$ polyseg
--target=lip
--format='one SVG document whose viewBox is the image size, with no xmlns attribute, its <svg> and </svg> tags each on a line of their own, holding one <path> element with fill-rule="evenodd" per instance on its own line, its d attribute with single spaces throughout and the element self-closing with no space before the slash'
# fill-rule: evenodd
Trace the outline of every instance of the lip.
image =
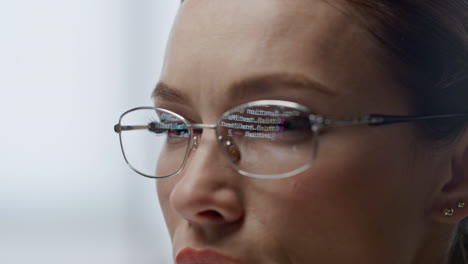
<svg viewBox="0 0 468 264">
<path fill-rule="evenodd" d="M 200 250 L 191 248 L 184 248 L 177 254 L 176 259 L 176 264 L 242 264 L 242 263 L 232 258 L 217 252 L 210 249 L 204 249 Z"/>
</svg>

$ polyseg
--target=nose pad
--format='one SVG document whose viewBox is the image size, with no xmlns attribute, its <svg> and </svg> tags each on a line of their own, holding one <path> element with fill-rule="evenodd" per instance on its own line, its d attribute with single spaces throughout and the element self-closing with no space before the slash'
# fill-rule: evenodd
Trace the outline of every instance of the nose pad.
<svg viewBox="0 0 468 264">
<path fill-rule="evenodd" d="M 192 150 L 196 150 L 198 148 L 199 142 L 199 136 L 194 136 L 193 139 L 192 146 Z"/>
<path fill-rule="evenodd" d="M 240 161 L 241 157 L 241 154 L 239 148 L 235 145 L 233 141 L 228 138 L 223 138 L 221 135 L 218 139 L 228 155 L 232 162 L 236 163 Z"/>
</svg>

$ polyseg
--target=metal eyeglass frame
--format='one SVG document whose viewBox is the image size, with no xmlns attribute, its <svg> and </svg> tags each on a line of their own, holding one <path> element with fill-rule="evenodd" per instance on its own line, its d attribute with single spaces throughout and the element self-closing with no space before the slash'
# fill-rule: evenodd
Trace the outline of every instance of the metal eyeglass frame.
<svg viewBox="0 0 468 264">
<path fill-rule="evenodd" d="M 271 106 L 271 105 L 296 109 L 308 114 L 311 125 L 311 130 L 314 134 L 314 151 L 312 156 L 308 163 L 290 172 L 270 175 L 254 174 L 242 170 L 227 156 L 229 161 L 233 167 L 239 173 L 246 176 L 263 179 L 270 179 L 283 178 L 295 175 L 310 168 L 316 157 L 318 146 L 318 136 L 321 130 L 328 127 L 338 127 L 362 125 L 375 126 L 387 125 L 399 123 L 452 118 L 468 118 L 468 113 L 443 114 L 437 115 L 409 115 L 405 116 L 401 115 L 370 114 L 365 116 L 336 119 L 327 118 L 323 116 L 314 114 L 309 108 L 298 103 L 280 100 L 259 100 L 240 105 L 222 114 L 215 124 L 192 124 L 185 118 L 175 113 L 165 109 L 154 107 L 139 107 L 131 109 L 123 113 L 119 119 L 119 123 L 114 126 L 114 130 L 119 136 L 122 153 L 127 164 L 132 170 L 141 175 L 150 178 L 159 179 L 173 176 L 181 172 L 184 167 L 192 149 L 196 149 L 198 145 L 198 137 L 194 135 L 194 130 L 211 129 L 215 130 L 216 137 L 220 147 L 225 155 L 230 155 L 223 144 L 223 138 L 219 135 L 217 129 L 223 117 L 227 116 L 231 113 L 236 112 L 238 109 L 259 106 Z M 163 176 L 156 176 L 148 175 L 139 171 L 131 165 L 126 156 L 123 145 L 121 132 L 135 130 L 145 130 L 151 128 L 147 125 L 137 126 L 122 126 L 121 122 L 124 116 L 131 112 L 139 110 L 155 110 L 168 113 L 182 120 L 186 125 L 189 132 L 188 136 L 189 140 L 183 161 L 179 169 L 175 172 L 169 175 Z"/>
</svg>

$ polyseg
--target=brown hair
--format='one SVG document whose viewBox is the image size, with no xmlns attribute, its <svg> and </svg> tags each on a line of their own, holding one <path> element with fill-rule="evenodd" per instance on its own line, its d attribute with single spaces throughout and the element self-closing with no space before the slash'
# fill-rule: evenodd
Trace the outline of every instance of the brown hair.
<svg viewBox="0 0 468 264">
<path fill-rule="evenodd" d="M 468 0 L 345 0 L 346 4 L 351 4 L 351 12 L 358 13 L 357 17 L 384 49 L 384 60 L 387 65 L 394 65 L 388 68 L 400 82 L 407 92 L 416 114 L 468 113 Z M 424 138 L 434 142 L 447 144 L 453 142 L 463 131 L 467 127 L 468 120 L 461 118 L 434 122 L 422 122 L 418 124 L 419 131 Z M 449 264 L 468 264 L 468 218 L 464 218 L 458 225 L 448 257 Z"/>
<path fill-rule="evenodd" d="M 411 0 L 345 0 L 353 5 L 353 9 L 358 11 L 367 22 L 362 23 L 386 50 L 385 62 L 395 66 L 390 69 L 406 89 L 414 106 L 414 110 L 419 114 L 468 113 L 468 0 L 427 0 L 423 1 Z M 466 119 L 452 119 L 441 122 L 432 122 L 423 126 L 423 132 L 428 138 L 438 140 L 454 139 L 466 125 Z M 374 23 L 368 23 L 369 17 Z"/>
</svg>

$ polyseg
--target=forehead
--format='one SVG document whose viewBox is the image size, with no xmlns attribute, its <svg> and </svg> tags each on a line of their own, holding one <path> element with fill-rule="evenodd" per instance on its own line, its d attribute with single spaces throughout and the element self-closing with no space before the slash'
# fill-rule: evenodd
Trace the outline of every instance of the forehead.
<svg viewBox="0 0 468 264">
<path fill-rule="evenodd" d="M 275 73 L 285 73 L 306 76 L 318 83 L 324 84 L 330 91 L 342 96 L 364 92 L 369 96 L 378 95 L 382 93 L 377 87 L 386 79 L 390 79 L 376 58 L 379 51 L 369 34 L 339 7 L 322 0 L 242 0 L 230 1 L 208 0 L 187 0 L 183 5 L 176 20 L 170 39 L 162 74 L 162 81 L 186 92 L 195 103 L 202 104 L 204 99 L 223 104 L 226 100 L 223 96 L 231 83 L 256 75 Z"/>
<path fill-rule="evenodd" d="M 231 71 L 238 69 L 237 65 L 242 64 L 248 69 L 260 66 L 265 62 L 282 64 L 286 59 L 290 67 L 295 65 L 290 64 L 292 60 L 297 60 L 296 67 L 302 68 L 308 64 L 304 62 L 331 60 L 338 55 L 340 50 L 348 50 L 349 43 L 348 38 L 352 38 L 362 30 L 350 22 L 349 17 L 324 1 L 316 0 L 258 0 L 254 1 L 244 0 L 229 1 L 207 0 L 192 0 L 185 3 L 182 7 L 174 27 L 170 45 L 171 49 L 168 55 L 172 61 L 181 61 L 191 57 L 195 62 L 204 63 L 204 70 L 215 64 Z M 188 69 L 193 70 L 192 65 L 178 63 L 177 67 L 181 70 Z"/>
</svg>

